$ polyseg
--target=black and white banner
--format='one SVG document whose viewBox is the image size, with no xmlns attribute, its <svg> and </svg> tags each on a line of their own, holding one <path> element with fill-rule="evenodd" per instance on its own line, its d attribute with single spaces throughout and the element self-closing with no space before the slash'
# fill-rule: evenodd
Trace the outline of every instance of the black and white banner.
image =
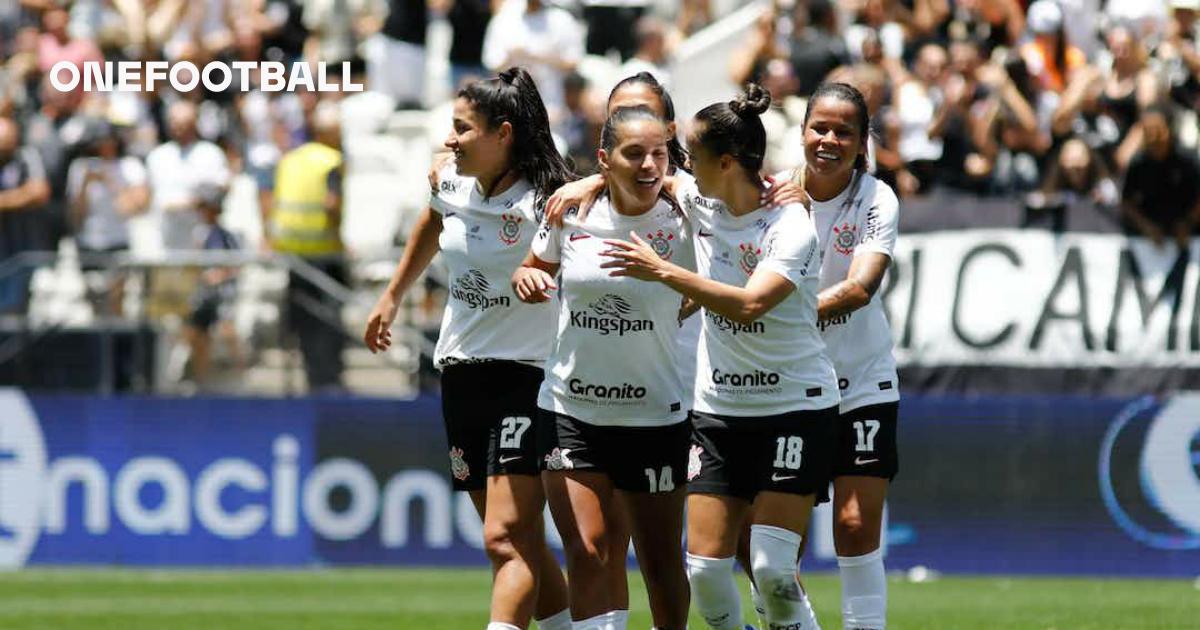
<svg viewBox="0 0 1200 630">
<path fill-rule="evenodd" d="M 1007 391 L 1026 385 L 1038 391 L 1071 391 L 1114 394 L 1175 389 L 1200 383 L 1200 242 L 1182 252 L 1172 244 L 1157 248 L 1148 241 L 1107 234 L 1060 234 L 1010 229 L 992 229 L 901 235 L 892 270 L 883 290 L 896 344 L 895 352 L 907 384 L 924 390 Z"/>
</svg>

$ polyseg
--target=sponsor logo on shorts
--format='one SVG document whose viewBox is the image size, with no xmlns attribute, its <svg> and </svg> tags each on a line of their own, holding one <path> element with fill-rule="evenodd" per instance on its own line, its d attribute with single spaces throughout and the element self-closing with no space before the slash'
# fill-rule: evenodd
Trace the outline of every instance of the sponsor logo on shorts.
<svg viewBox="0 0 1200 630">
<path fill-rule="evenodd" d="M 861 466 L 870 464 L 878 462 L 880 460 L 877 458 L 864 459 L 860 456 L 855 458 L 855 465 Z"/>
<path fill-rule="evenodd" d="M 631 317 L 637 309 L 624 298 L 614 294 L 607 294 L 588 305 L 588 310 L 571 311 L 569 320 L 572 327 L 594 330 L 605 336 L 615 333 L 620 336 L 627 334 L 654 330 L 654 323 L 648 319 L 635 319 Z"/>
<path fill-rule="evenodd" d="M 703 452 L 703 448 L 698 445 L 692 445 L 689 452 L 689 458 L 687 472 L 687 479 L 689 482 L 695 479 L 701 473 L 702 464 L 700 456 Z"/>
<path fill-rule="evenodd" d="M 464 303 L 470 308 L 484 311 L 496 307 L 503 307 L 507 308 L 511 306 L 511 299 L 507 296 L 494 296 L 488 295 L 491 290 L 490 284 L 482 272 L 475 269 L 471 269 L 455 279 L 450 291 L 451 297 Z"/>
<path fill-rule="evenodd" d="M 460 481 L 465 481 L 470 475 L 469 467 L 464 458 L 464 451 L 456 447 L 451 447 L 449 453 L 451 464 L 451 471 L 454 478 Z"/>
<path fill-rule="evenodd" d="M 522 456 L 518 455 L 517 456 L 501 457 L 499 459 L 499 464 L 506 464 L 518 460 L 522 458 Z"/>
<path fill-rule="evenodd" d="M 740 334 L 765 334 L 765 324 L 761 321 L 756 321 L 746 324 L 740 323 L 705 308 L 705 312 L 712 325 L 719 331 L 736 336 Z"/>
<path fill-rule="evenodd" d="M 587 234 L 577 232 L 573 232 L 569 237 L 569 242 L 574 242 L 580 240 L 591 238 L 591 236 Z"/>
<path fill-rule="evenodd" d="M 547 455 L 544 458 L 547 470 L 557 471 L 558 470 L 571 470 L 575 466 L 568 456 L 570 449 L 563 449 L 556 447 Z"/>
<path fill-rule="evenodd" d="M 851 255 L 857 240 L 857 234 L 858 230 L 857 226 L 849 223 L 844 223 L 841 227 L 833 226 L 833 247 L 836 252 L 845 255 Z"/>
<path fill-rule="evenodd" d="M 794 479 L 798 476 L 796 475 L 781 475 L 777 473 L 773 473 L 771 478 L 772 482 L 779 482 Z"/>
<path fill-rule="evenodd" d="M 499 239 L 506 245 L 511 245 L 515 243 L 520 239 L 521 225 L 525 219 L 518 215 L 505 213 L 500 216 L 502 223 L 499 232 Z"/>
</svg>

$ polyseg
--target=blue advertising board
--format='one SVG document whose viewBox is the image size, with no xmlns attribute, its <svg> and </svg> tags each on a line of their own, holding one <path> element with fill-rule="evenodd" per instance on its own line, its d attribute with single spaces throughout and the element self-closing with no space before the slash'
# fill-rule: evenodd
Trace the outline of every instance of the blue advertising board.
<svg viewBox="0 0 1200 630">
<path fill-rule="evenodd" d="M 412 401 L 343 398 L 265 399 L 180 399 L 28 396 L 18 390 L 0 390 L 0 567 L 62 564 L 288 566 L 336 564 L 482 565 L 480 522 L 466 496 L 452 492 L 438 398 L 428 395 Z M 1179 394 L 1163 399 L 1103 399 L 1060 397 L 906 397 L 901 406 L 901 470 L 888 501 L 887 566 L 900 569 L 921 565 L 947 572 L 1189 576 L 1200 573 L 1200 395 Z M 804 566 L 816 569 L 835 567 L 828 504 L 816 511 Z"/>
</svg>

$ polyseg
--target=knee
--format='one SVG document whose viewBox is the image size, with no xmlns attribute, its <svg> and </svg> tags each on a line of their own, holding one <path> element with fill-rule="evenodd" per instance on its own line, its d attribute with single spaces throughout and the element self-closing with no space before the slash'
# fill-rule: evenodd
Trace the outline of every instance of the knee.
<svg viewBox="0 0 1200 630">
<path fill-rule="evenodd" d="M 497 522 L 495 523 L 486 523 L 483 532 L 485 550 L 490 560 L 494 563 L 500 564 L 516 558 L 519 554 L 517 541 L 514 531 L 514 524 L 509 522 Z"/>
<path fill-rule="evenodd" d="M 564 552 L 571 564 L 594 567 L 602 567 L 609 561 L 608 544 L 603 532 L 590 534 L 583 531 L 576 536 L 564 537 Z"/>
<path fill-rule="evenodd" d="M 795 606 L 801 599 L 801 593 L 796 576 L 796 564 L 794 558 L 783 556 L 776 556 L 764 554 L 755 554 L 752 561 L 752 569 L 756 587 L 759 593 L 768 619 L 785 619 L 791 615 Z"/>
<path fill-rule="evenodd" d="M 835 541 L 839 555 L 861 555 L 870 552 L 879 547 L 879 527 L 866 522 L 858 512 L 846 512 L 839 514 L 834 526 Z"/>
</svg>

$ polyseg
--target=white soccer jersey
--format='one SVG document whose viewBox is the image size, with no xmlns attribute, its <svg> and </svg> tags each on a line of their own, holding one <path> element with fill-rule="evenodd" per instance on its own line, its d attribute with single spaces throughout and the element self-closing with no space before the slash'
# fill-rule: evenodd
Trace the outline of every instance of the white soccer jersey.
<svg viewBox="0 0 1200 630">
<path fill-rule="evenodd" d="M 523 178 L 503 193 L 489 199 L 484 197 L 474 178 L 458 176 L 453 165 L 439 171 L 439 188 L 431 200 L 431 207 L 442 216 L 443 228 L 438 242 L 449 272 L 449 293 L 434 358 L 438 368 L 452 363 L 492 359 L 513 360 L 542 365 L 553 343 L 552 335 L 558 306 L 552 303 L 529 305 L 518 300 L 511 288 L 511 276 L 527 254 L 541 217 L 535 207 L 535 192 Z"/>
<path fill-rule="evenodd" d="M 632 217 L 618 214 L 607 197 L 599 198 L 582 224 L 568 215 L 561 229 L 544 222 L 533 242 L 532 252 L 543 261 L 560 264 L 558 335 L 549 359 L 538 403 L 540 407 L 592 424 L 604 426 L 663 426 L 686 420 L 688 407 L 678 367 L 680 348 L 678 314 L 682 297 L 660 284 L 627 277 L 610 277 L 611 269 L 600 269 L 600 265 L 613 259 L 600 254 L 611 248 L 604 239 L 630 240 L 631 230 L 648 242 L 660 256 L 687 267 L 694 261 L 690 228 L 678 209 L 663 200 L 643 215 Z"/>
<path fill-rule="evenodd" d="M 820 259 L 816 234 L 805 209 L 799 205 L 764 207 L 743 216 L 732 216 L 721 202 L 701 197 L 695 189 L 681 188 L 686 209 L 696 231 L 696 260 L 701 275 L 726 284 L 743 287 L 756 270 L 767 270 L 788 279 L 796 289 L 780 303 L 753 323 L 741 324 L 705 308 L 695 387 L 695 409 L 707 413 L 740 417 L 767 416 L 802 410 L 824 409 L 838 404 L 837 379 L 815 321 Z"/>
<path fill-rule="evenodd" d="M 846 280 L 854 255 L 878 252 L 892 257 L 897 235 L 899 205 L 897 197 L 890 187 L 869 174 L 863 174 L 853 199 L 847 203 L 853 185 L 831 200 L 812 202 L 812 213 L 822 250 L 821 290 Z M 867 305 L 849 314 L 821 323 L 824 338 L 838 374 L 842 396 L 841 413 L 868 405 L 899 401 L 897 365 L 892 354 L 892 337 L 881 296 L 878 292 Z"/>
</svg>

